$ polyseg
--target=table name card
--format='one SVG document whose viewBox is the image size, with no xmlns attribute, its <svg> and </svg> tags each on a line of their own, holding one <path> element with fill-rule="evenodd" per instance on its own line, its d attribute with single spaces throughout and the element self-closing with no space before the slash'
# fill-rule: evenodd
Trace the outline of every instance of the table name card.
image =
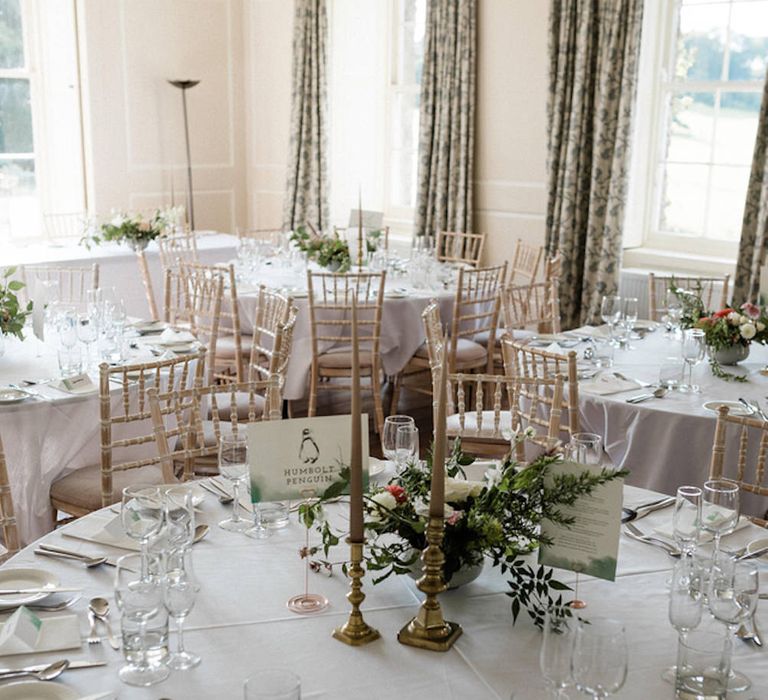
<svg viewBox="0 0 768 700">
<path fill-rule="evenodd" d="M 88 374 L 83 373 L 78 375 L 62 379 L 62 384 L 68 391 L 76 393 L 89 391 L 95 388 L 95 386 Z"/>
<path fill-rule="evenodd" d="M 594 489 L 591 494 L 578 498 L 571 507 L 560 507 L 562 515 L 575 519 L 569 527 L 545 520 L 541 523 L 542 534 L 551 539 L 550 546 L 541 546 L 539 552 L 539 563 L 548 566 L 568 570 L 611 581 L 615 580 L 620 532 L 620 523 L 623 488 L 623 479 L 615 479 Z M 550 479 L 556 475 L 586 471 L 597 473 L 601 471 L 601 466 L 580 464 L 566 461 L 551 466 Z"/>
<path fill-rule="evenodd" d="M 263 502 L 304 498 L 309 490 L 318 495 L 340 479 L 340 470 L 350 465 L 351 431 L 351 419 L 349 415 L 318 417 L 253 423 L 248 426 L 248 447 L 252 502 Z M 363 472 L 364 484 L 367 480 L 368 466 L 368 416 L 364 413 L 361 417 L 362 435 Z"/>
</svg>

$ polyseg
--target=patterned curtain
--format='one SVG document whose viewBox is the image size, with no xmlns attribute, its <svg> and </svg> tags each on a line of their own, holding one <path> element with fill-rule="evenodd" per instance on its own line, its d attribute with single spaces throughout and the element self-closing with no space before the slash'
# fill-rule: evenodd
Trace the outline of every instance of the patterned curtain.
<svg viewBox="0 0 768 700">
<path fill-rule="evenodd" d="M 327 158 L 327 23 L 326 0 L 295 0 L 293 51 L 292 102 L 288 168 L 283 218 L 283 225 L 286 230 L 291 230 L 309 220 L 319 231 L 329 225 Z"/>
<path fill-rule="evenodd" d="M 472 224 L 472 199 L 476 65 L 476 0 L 428 0 L 424 60 L 421 85 L 416 217 L 415 228 L 417 235 L 434 234 L 439 230 L 470 232 Z"/>
<path fill-rule="evenodd" d="M 766 252 L 768 248 L 768 73 L 762 99 L 752 165 L 743 218 L 742 229 L 734 286 L 733 300 L 737 305 L 747 300 L 756 301 L 759 294 L 760 270 L 766 263 Z"/>
<path fill-rule="evenodd" d="M 561 307 L 565 329 L 597 319 L 603 294 L 616 294 L 618 284 L 632 114 L 639 58 L 643 0 L 552 0 L 549 30 L 550 67 L 548 109 L 548 202 L 546 228 L 548 252 L 562 254 Z"/>
</svg>

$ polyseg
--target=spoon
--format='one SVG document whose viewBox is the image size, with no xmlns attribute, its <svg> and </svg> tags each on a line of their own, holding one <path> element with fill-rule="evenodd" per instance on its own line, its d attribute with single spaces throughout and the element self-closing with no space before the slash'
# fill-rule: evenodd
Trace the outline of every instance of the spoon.
<svg viewBox="0 0 768 700">
<path fill-rule="evenodd" d="M 39 549 L 35 549 L 34 553 L 38 555 L 56 558 L 63 558 L 82 562 L 86 568 L 94 568 L 106 563 L 107 559 L 106 557 L 94 557 L 76 556 L 60 552 L 56 552 Z"/>
<path fill-rule="evenodd" d="M 222 494 L 216 490 L 205 483 L 200 483 L 200 485 L 203 489 L 216 496 L 222 505 L 227 505 L 233 502 L 235 500 L 232 496 Z"/>
<path fill-rule="evenodd" d="M 208 533 L 210 531 L 210 527 L 206 524 L 198 524 L 195 529 L 193 539 L 193 544 L 198 542 L 204 538 Z"/>
<path fill-rule="evenodd" d="M 0 675 L 0 680 L 7 680 L 12 678 L 25 677 L 32 677 L 40 681 L 47 681 L 52 680 L 58 677 L 68 668 L 70 663 L 68 659 L 63 659 L 50 664 L 50 665 L 39 671 L 13 671 Z"/>
<path fill-rule="evenodd" d="M 654 398 L 663 398 L 669 390 L 663 387 L 659 387 L 649 394 L 643 394 L 628 398 L 625 402 L 635 404 Z"/>
<path fill-rule="evenodd" d="M 107 631 L 108 641 L 113 649 L 118 650 L 120 645 L 115 636 L 108 618 L 109 612 L 109 603 L 104 597 L 95 597 L 89 601 L 89 609 L 97 619 L 104 623 Z"/>
</svg>

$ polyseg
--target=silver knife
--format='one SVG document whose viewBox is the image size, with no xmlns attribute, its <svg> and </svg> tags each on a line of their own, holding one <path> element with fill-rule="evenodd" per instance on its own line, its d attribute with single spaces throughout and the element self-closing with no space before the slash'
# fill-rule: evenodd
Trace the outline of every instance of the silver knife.
<svg viewBox="0 0 768 700">
<path fill-rule="evenodd" d="M 82 587 L 39 587 L 37 588 L 11 589 L 6 589 L 0 590 L 0 596 L 17 595 L 28 595 L 47 594 L 67 592 L 82 592 Z"/>
<path fill-rule="evenodd" d="M 108 662 L 106 661 L 90 661 L 82 660 L 80 661 L 71 661 L 66 669 L 68 670 L 89 668 L 106 666 Z M 38 672 L 48 667 L 51 662 L 40 664 L 17 669 L 6 668 L 4 669 L 0 669 L 0 676 L 5 674 L 19 672 L 17 671 L 34 672 Z"/>
<path fill-rule="evenodd" d="M 626 403 L 636 404 L 654 398 L 654 394 L 642 394 L 626 399 Z"/>
<path fill-rule="evenodd" d="M 640 507 L 636 509 L 636 516 L 631 520 L 638 520 L 655 511 L 667 508 L 676 502 L 676 497 L 671 496 L 656 503 Z"/>
<path fill-rule="evenodd" d="M 736 561 L 742 561 L 761 556 L 768 553 L 768 546 L 756 549 L 752 552 L 748 552 L 738 557 L 736 557 Z"/>
<path fill-rule="evenodd" d="M 90 555 L 43 543 L 39 543 L 38 548 L 49 552 L 66 555 L 83 561 L 89 559 L 100 558 L 104 555 L 98 554 Z M 106 558 L 105 564 L 109 566 L 116 567 L 116 560 L 114 559 Z"/>
</svg>

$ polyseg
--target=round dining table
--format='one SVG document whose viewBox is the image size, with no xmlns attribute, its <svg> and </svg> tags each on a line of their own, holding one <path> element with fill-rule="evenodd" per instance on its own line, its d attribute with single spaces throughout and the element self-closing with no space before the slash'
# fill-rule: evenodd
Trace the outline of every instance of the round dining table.
<svg viewBox="0 0 768 700">
<path fill-rule="evenodd" d="M 5 668 L 52 662 L 57 659 L 104 661 L 104 666 L 66 671 L 56 683 L 73 688 L 79 696 L 112 692 L 121 699 L 151 700 L 230 699 L 243 698 L 243 680 L 262 668 L 287 667 L 301 678 L 302 697 L 333 700 L 451 698 L 510 700 L 547 698 L 538 658 L 542 636 L 524 611 L 513 624 L 506 578 L 488 562 L 478 580 L 439 596 L 445 617 L 462 625 L 463 634 L 447 653 L 415 649 L 397 642 L 397 632 L 417 611 L 422 596 L 409 576 L 394 576 L 375 586 L 369 573 L 363 580 L 365 599 L 362 608 L 366 621 L 380 631 L 381 639 L 362 647 L 349 647 L 333 639 L 331 633 L 348 618 L 348 583 L 336 566 L 333 575 L 309 573 L 308 589 L 328 597 L 330 607 L 315 615 L 296 615 L 285 606 L 289 598 L 304 591 L 305 561 L 298 556 L 307 532 L 292 514 L 290 524 L 262 541 L 220 529 L 217 524 L 229 511 L 211 494 L 200 504 L 197 520 L 210 525 L 209 535 L 193 546 L 193 563 L 201 588 L 185 627 L 185 646 L 203 657 L 200 666 L 187 671 L 174 671 L 163 683 L 146 689 L 123 685 L 117 678 L 123 655 L 103 642 L 65 651 L 4 657 L 0 663 Z M 628 647 L 628 676 L 617 698 L 643 700 L 672 697 L 673 689 L 660 678 L 663 670 L 675 662 L 677 636 L 667 619 L 668 580 L 673 560 L 658 548 L 621 536 L 616 582 L 581 577 L 578 596 L 586 602 L 582 617 L 607 616 L 624 622 Z M 112 593 L 114 569 L 108 565 L 87 569 L 77 562 L 42 558 L 32 544 L 1 567 L 35 567 L 53 573 L 62 586 L 82 588 L 81 596 L 67 612 L 77 613 L 83 638 L 88 634 L 87 601 L 94 596 L 105 596 L 111 603 L 111 624 L 120 631 Z M 119 515 L 107 508 L 54 531 L 40 541 L 92 555 L 120 556 L 126 550 L 73 537 L 99 528 Z M 728 698 L 768 698 L 768 668 L 764 651 L 735 639 L 734 666 L 752 679 L 752 690 Z M 765 531 L 750 525 L 723 539 L 723 546 L 734 548 L 765 535 Z M 647 532 L 671 520 L 671 507 L 638 520 L 637 526 Z M 628 507 L 651 501 L 656 494 L 625 485 L 624 502 Z M 343 528 L 348 506 L 344 502 L 328 506 L 332 521 Z M 725 635 L 724 627 L 705 616 L 705 623 Z M 768 582 L 768 563 L 760 563 L 763 586 Z M 334 560 L 346 558 L 342 545 L 330 554 Z M 573 585 L 573 575 L 560 570 L 560 579 Z M 760 600 L 758 613 L 765 617 L 768 601 Z M 317 532 L 310 532 L 310 543 L 318 542 Z M 581 697 L 573 688 L 568 697 Z"/>
</svg>

